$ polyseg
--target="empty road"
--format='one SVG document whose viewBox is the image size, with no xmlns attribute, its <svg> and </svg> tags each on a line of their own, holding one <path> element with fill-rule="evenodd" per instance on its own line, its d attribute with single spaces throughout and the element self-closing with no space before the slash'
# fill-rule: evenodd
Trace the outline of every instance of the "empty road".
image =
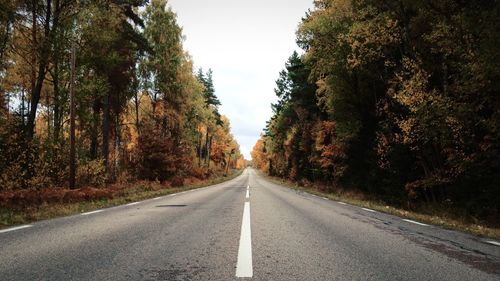
<svg viewBox="0 0 500 281">
<path fill-rule="evenodd" d="M 242 175 L 230 181 L 205 188 L 77 215 L 38 222 L 33 224 L 0 231 L 0 280 L 251 280 L 496 280 L 500 280 L 500 246 L 494 245 L 495 241 L 402 219 L 397 217 L 299 192 L 270 182 L 248 168 Z"/>
</svg>

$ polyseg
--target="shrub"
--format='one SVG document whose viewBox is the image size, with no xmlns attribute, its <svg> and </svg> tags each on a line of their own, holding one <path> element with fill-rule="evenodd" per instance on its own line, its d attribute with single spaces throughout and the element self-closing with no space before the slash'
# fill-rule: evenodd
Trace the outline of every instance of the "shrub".
<svg viewBox="0 0 500 281">
<path fill-rule="evenodd" d="M 76 178 L 77 176 L 77 182 L 79 186 L 101 186 L 106 183 L 107 177 L 106 169 L 104 164 L 104 160 L 100 159 L 96 159 L 98 160 L 82 161 L 78 164 Z"/>
</svg>

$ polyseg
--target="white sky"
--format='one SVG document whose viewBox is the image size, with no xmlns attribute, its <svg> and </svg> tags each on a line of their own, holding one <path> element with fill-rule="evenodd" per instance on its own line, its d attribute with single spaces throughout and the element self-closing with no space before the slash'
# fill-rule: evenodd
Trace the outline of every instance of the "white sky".
<svg viewBox="0 0 500 281">
<path fill-rule="evenodd" d="M 184 47 L 192 57 L 196 68 L 201 67 L 205 70 L 212 69 L 216 94 L 222 103 L 220 111 L 230 119 L 232 130 L 246 159 L 251 159 L 250 152 L 272 113 L 270 103 L 277 101 L 274 92 L 275 82 L 286 61 L 294 50 L 300 51 L 295 42 L 295 32 L 301 19 L 312 5 L 312 0 L 169 0 L 169 4 L 177 15 L 177 21 L 182 28 L 185 38 Z"/>
</svg>

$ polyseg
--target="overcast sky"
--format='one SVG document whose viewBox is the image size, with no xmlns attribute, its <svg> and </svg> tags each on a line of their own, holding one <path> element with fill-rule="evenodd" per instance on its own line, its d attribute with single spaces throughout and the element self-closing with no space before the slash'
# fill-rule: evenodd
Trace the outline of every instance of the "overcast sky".
<svg viewBox="0 0 500 281">
<path fill-rule="evenodd" d="M 230 118 L 232 130 L 246 159 L 251 159 L 250 152 L 271 114 L 270 103 L 277 101 L 274 92 L 275 82 L 286 61 L 294 50 L 300 51 L 295 42 L 295 34 L 298 24 L 309 8 L 312 8 L 312 0 L 169 0 L 169 4 L 177 15 L 177 19 L 185 37 L 184 47 L 192 57 L 196 68 L 201 67 L 205 70 L 212 68 L 215 90 L 222 104 L 220 111 Z"/>
</svg>

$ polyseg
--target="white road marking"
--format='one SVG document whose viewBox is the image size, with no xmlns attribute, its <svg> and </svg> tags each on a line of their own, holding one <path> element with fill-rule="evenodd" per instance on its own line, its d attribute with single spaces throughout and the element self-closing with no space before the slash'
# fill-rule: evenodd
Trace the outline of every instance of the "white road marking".
<svg viewBox="0 0 500 281">
<path fill-rule="evenodd" d="M 325 200 L 330 200 L 326 197 L 320 197 Z"/>
<path fill-rule="evenodd" d="M 311 196 L 315 197 L 319 197 L 317 195 L 313 194 L 311 194 Z"/>
<path fill-rule="evenodd" d="M 249 189 L 249 185 L 247 185 L 247 191 Z"/>
<path fill-rule="evenodd" d="M 337 203 L 343 205 L 347 205 L 347 204 L 343 202 L 337 201 Z"/>
<path fill-rule="evenodd" d="M 0 230 L 0 233 L 4 233 L 17 230 L 27 228 L 32 227 L 32 225 L 23 225 L 19 226 L 6 229 Z"/>
<path fill-rule="evenodd" d="M 369 212 L 374 212 L 375 214 L 376 211 L 371 209 L 365 208 L 360 208 L 362 209 Z"/>
<path fill-rule="evenodd" d="M 251 239 L 250 206 L 250 202 L 245 202 L 242 221 L 241 232 L 238 254 L 237 264 L 236 269 L 236 277 L 252 277 L 253 273 Z"/>
<path fill-rule="evenodd" d="M 246 193 L 246 199 L 249 199 L 249 191 L 247 188 Z"/>
<path fill-rule="evenodd" d="M 127 206 L 131 206 L 141 203 L 139 202 L 133 202 L 131 203 L 125 205 Z"/>
<path fill-rule="evenodd" d="M 415 224 L 423 226 L 428 226 L 430 225 L 426 224 L 415 221 L 408 219 L 401 219 L 404 221 Z"/>
<path fill-rule="evenodd" d="M 485 242 L 496 246 L 500 246 L 500 242 L 498 242 L 490 240 L 485 240 L 487 241 L 483 241 Z"/>
<path fill-rule="evenodd" d="M 85 213 L 81 213 L 80 215 L 84 216 L 88 215 L 102 212 L 104 210 L 96 210 L 94 211 L 87 212 Z"/>
<path fill-rule="evenodd" d="M 161 198 L 162 197 L 156 197 L 151 200 L 157 200 Z"/>
</svg>

